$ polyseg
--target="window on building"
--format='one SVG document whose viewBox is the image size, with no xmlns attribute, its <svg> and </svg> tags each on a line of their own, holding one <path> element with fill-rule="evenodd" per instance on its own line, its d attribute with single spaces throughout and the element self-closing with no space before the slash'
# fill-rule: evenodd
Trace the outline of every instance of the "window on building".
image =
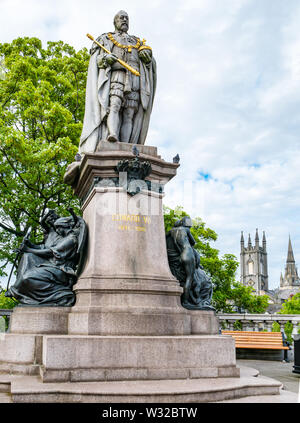
<svg viewBox="0 0 300 423">
<path fill-rule="evenodd" d="M 248 274 L 253 275 L 254 273 L 254 262 L 251 260 L 249 260 L 248 263 Z"/>
</svg>

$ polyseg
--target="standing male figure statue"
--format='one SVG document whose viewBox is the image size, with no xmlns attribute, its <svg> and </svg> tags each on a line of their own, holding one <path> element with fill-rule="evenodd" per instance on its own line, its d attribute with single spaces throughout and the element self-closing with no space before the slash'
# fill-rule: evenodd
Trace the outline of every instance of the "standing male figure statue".
<svg viewBox="0 0 300 423">
<path fill-rule="evenodd" d="M 96 40 L 112 54 L 105 53 L 95 42 L 92 46 L 87 80 L 85 114 L 79 149 L 79 153 L 95 152 L 100 140 L 112 142 L 117 141 L 138 144 L 144 144 L 148 129 L 156 85 L 156 64 L 152 54 L 151 47 L 145 45 L 145 40 L 141 40 L 135 36 L 128 35 L 129 23 L 128 14 L 124 11 L 119 11 L 114 18 L 115 31 L 111 33 L 104 33 Z M 140 76 L 135 75 L 120 64 L 116 59 L 120 59 L 139 72 Z"/>
</svg>

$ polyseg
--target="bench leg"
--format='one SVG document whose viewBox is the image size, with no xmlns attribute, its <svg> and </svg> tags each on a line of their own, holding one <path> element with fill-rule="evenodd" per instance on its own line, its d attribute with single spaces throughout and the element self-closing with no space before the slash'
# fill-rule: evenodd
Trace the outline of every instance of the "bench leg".
<svg viewBox="0 0 300 423">
<path fill-rule="evenodd" d="M 284 360 L 285 362 L 289 362 L 288 355 L 288 350 L 284 350 Z"/>
</svg>

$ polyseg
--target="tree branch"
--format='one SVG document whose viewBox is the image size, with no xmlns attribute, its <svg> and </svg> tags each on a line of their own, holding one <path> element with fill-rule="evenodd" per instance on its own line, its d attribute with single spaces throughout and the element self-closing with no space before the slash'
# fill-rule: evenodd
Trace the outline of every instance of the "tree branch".
<svg viewBox="0 0 300 423">
<path fill-rule="evenodd" d="M 16 168 L 9 158 L 5 151 L 6 150 L 0 149 L 5 156 L 9 164 L 14 171 L 26 187 L 30 190 L 38 193 L 41 197 L 45 199 L 44 195 L 40 192 L 40 190 L 30 186 L 23 178 L 20 173 Z"/>
<path fill-rule="evenodd" d="M 7 231 L 12 234 L 19 237 L 25 235 L 25 232 L 24 231 L 20 232 L 13 229 L 7 226 L 0 222 L 0 227 L 6 231 Z"/>
<path fill-rule="evenodd" d="M 12 96 L 15 92 L 18 80 L 18 78 L 17 78 L 13 87 L 13 88 L 6 101 L 3 102 L 5 103 L 2 103 L 1 107 L 4 108 L 5 106 L 10 100 Z M 18 74 L 17 77 L 19 76 Z"/>
</svg>

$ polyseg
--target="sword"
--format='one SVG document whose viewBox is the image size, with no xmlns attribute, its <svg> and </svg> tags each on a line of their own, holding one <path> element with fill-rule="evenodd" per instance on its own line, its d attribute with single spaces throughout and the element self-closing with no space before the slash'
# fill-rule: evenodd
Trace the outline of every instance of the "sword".
<svg viewBox="0 0 300 423">
<path fill-rule="evenodd" d="M 140 76 L 140 73 L 135 69 L 122 60 L 121 59 L 117 59 L 118 62 L 127 69 L 135 75 L 138 76 Z M 87 37 L 91 39 L 93 41 L 102 49 L 108 54 L 112 54 L 111 52 L 98 42 L 96 41 L 92 35 L 88 34 L 87 33 Z"/>
</svg>

